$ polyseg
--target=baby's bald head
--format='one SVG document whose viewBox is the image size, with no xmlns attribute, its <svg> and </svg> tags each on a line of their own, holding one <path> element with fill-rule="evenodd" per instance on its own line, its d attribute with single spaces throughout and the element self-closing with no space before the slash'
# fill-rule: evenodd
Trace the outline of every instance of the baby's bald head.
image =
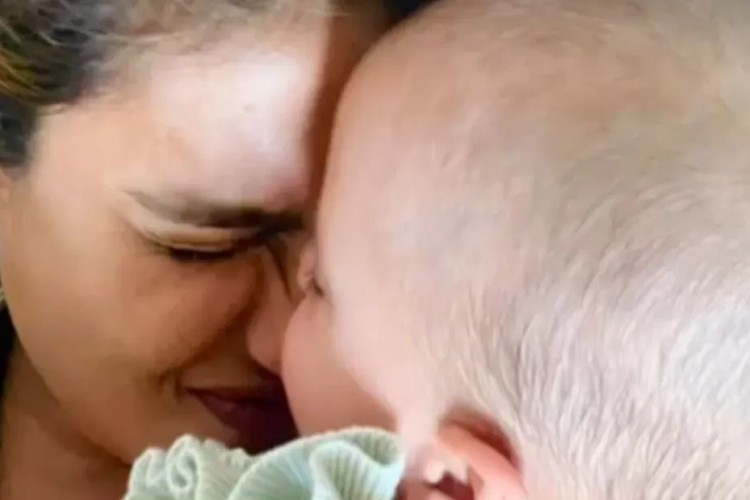
<svg viewBox="0 0 750 500">
<path fill-rule="evenodd" d="M 440 3 L 387 39 L 356 74 L 341 105 L 319 217 L 318 272 L 328 295 L 325 307 L 334 340 L 365 388 L 386 404 L 414 447 L 426 442 L 442 419 L 491 422 L 508 434 L 533 499 L 587 500 L 709 498 L 750 498 L 750 271 L 750 157 L 746 152 L 750 119 L 743 45 L 731 25 L 750 18 L 750 10 L 739 1 L 689 2 L 683 9 L 672 2 L 512 2 L 457 0 Z"/>
</svg>

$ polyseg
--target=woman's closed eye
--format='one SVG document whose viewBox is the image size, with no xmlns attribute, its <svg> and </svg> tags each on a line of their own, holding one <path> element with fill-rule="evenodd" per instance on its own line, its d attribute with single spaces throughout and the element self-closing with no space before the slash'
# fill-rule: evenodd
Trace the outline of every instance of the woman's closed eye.
<svg viewBox="0 0 750 500">
<path fill-rule="evenodd" d="M 181 263 L 214 263 L 228 260 L 234 257 L 238 254 L 238 249 L 233 248 L 218 250 L 197 249 L 163 246 L 161 250 L 168 255 L 171 259 Z"/>
<path fill-rule="evenodd" d="M 218 263 L 228 261 L 233 259 L 258 250 L 267 249 L 279 270 L 283 271 L 285 267 L 287 249 L 287 245 L 283 234 L 267 234 L 259 233 L 249 238 L 237 239 L 221 243 L 204 243 L 200 244 L 171 241 L 165 241 L 160 238 L 149 238 L 149 241 L 156 250 L 165 255 L 173 261 L 186 264 L 197 263 Z"/>
<path fill-rule="evenodd" d="M 211 241 L 199 240 L 191 238 L 167 238 L 152 234 L 147 234 L 146 240 L 150 247 L 159 254 L 166 257 L 175 262 L 184 264 L 199 263 L 216 263 L 229 260 L 246 250 L 247 246 L 241 240 Z"/>
</svg>

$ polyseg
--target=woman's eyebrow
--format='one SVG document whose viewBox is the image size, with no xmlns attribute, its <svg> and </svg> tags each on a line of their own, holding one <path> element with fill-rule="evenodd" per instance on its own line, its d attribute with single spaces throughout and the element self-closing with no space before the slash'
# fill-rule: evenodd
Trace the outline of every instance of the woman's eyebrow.
<svg viewBox="0 0 750 500">
<path fill-rule="evenodd" d="M 302 211 L 290 210 L 272 211 L 255 206 L 222 204 L 212 201 L 199 199 L 194 197 L 167 198 L 157 197 L 143 191 L 128 191 L 128 195 L 132 197 L 139 205 L 161 218 L 174 223 L 208 228 L 223 229 L 243 229 L 256 228 L 261 231 L 272 230 L 276 232 L 299 230 L 304 229 L 304 219 Z"/>
</svg>

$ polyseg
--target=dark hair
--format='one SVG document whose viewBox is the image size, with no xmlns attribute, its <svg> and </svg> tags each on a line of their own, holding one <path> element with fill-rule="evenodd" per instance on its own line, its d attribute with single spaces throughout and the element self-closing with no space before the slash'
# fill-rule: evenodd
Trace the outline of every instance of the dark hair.
<svg viewBox="0 0 750 500">
<path fill-rule="evenodd" d="M 118 2 L 102 0 L 0 0 L 0 163 L 4 168 L 20 166 L 28 160 L 29 144 L 39 112 L 43 107 L 72 102 L 79 97 L 90 82 L 96 62 L 104 56 L 103 35 L 112 29 Z"/>
<path fill-rule="evenodd" d="M 434 0 L 385 0 L 386 6 L 395 16 L 397 21 L 407 17 L 429 4 L 433 3 Z"/>
</svg>

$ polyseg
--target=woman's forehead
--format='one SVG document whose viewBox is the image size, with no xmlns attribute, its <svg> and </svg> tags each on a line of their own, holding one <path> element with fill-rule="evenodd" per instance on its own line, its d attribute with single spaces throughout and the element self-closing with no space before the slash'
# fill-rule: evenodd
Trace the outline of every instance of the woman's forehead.
<svg viewBox="0 0 750 500">
<path fill-rule="evenodd" d="M 310 157 L 309 145 L 316 133 L 326 133 L 316 130 L 315 111 L 325 97 L 320 95 L 324 77 L 316 66 L 314 54 L 277 54 L 240 56 L 233 60 L 197 61 L 162 69 L 142 94 L 144 113 L 148 115 L 153 135 L 141 138 L 146 152 L 159 152 L 147 156 L 153 161 L 128 166 L 134 182 L 159 183 L 162 189 L 194 192 L 205 190 L 222 199 L 254 201 L 266 205 L 280 198 L 298 201 L 305 198 L 309 175 L 315 167 L 315 158 Z"/>
<path fill-rule="evenodd" d="M 278 211 L 307 204 L 312 180 L 321 174 L 333 114 L 342 86 L 369 41 L 350 26 L 337 27 L 335 21 L 321 19 L 281 31 L 257 44 L 257 38 L 235 37 L 195 53 L 158 52 L 131 77 L 115 79 L 100 94 L 68 108 L 63 114 L 43 121 L 37 161 L 57 166 L 59 174 L 70 178 L 77 171 L 82 182 L 96 184 L 103 180 L 108 186 L 107 192 L 141 191 L 156 197 L 169 193 L 182 193 L 223 205 L 260 207 Z M 351 43 L 330 31 L 342 28 Z M 331 41 L 344 42 L 332 48 Z"/>
<path fill-rule="evenodd" d="M 328 137 L 330 123 L 326 116 L 332 116 L 344 78 L 344 71 L 332 71 L 334 63 L 341 65 L 341 61 L 332 61 L 324 34 L 309 34 L 290 41 L 280 41 L 274 51 L 266 47 L 232 45 L 212 53 L 174 59 L 162 65 L 141 91 L 146 106 L 159 130 L 184 147 L 194 165 L 206 176 L 204 183 L 230 181 L 238 189 L 257 188 L 264 192 L 273 191 L 280 181 L 286 183 L 283 190 L 300 188 L 289 183 L 307 182 L 307 175 L 314 166 L 312 162 L 323 160 L 312 153 L 313 145 Z"/>
<path fill-rule="evenodd" d="M 93 182 L 100 178 L 118 190 L 144 191 L 157 197 L 165 193 L 183 193 L 225 204 L 247 204 L 281 210 L 303 204 L 307 198 L 309 180 L 315 168 L 322 168 L 322 159 L 311 154 L 311 144 L 328 133 L 326 123 L 316 124 L 316 114 L 321 106 L 335 107 L 335 95 L 326 95 L 328 77 L 324 73 L 324 55 L 308 43 L 272 53 L 253 52 L 252 48 L 224 52 L 212 57 L 185 57 L 154 69 L 149 78 L 125 89 L 114 88 L 109 92 L 117 97 L 104 96 L 98 101 L 79 104 L 45 120 L 41 135 L 39 161 L 60 166 L 59 172 L 67 177 L 78 171 Z M 75 168 L 64 164 L 63 158 L 75 159 Z"/>
</svg>

